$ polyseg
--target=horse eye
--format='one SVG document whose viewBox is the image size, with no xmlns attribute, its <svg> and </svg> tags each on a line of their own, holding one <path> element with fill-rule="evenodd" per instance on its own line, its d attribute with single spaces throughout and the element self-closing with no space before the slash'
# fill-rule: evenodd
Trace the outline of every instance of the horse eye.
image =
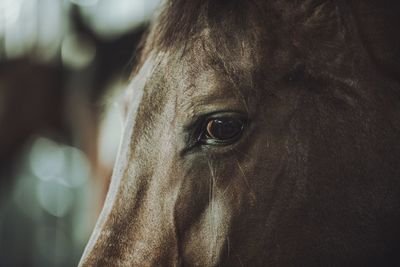
<svg viewBox="0 0 400 267">
<path fill-rule="evenodd" d="M 201 137 L 201 141 L 206 144 L 219 144 L 226 145 L 232 143 L 238 139 L 244 129 L 246 121 L 242 118 L 235 116 L 225 116 L 219 117 L 210 118 L 205 125 L 205 129 L 203 130 L 203 134 Z"/>
</svg>

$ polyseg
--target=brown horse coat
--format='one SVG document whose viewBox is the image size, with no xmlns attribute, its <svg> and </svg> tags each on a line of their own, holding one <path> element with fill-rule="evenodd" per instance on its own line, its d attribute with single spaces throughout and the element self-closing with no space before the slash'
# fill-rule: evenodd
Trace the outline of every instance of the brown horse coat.
<svg viewBox="0 0 400 267">
<path fill-rule="evenodd" d="M 400 4 L 396 1 L 262 0 L 245 1 L 233 0 L 195 1 L 172 0 L 167 2 L 152 27 L 145 43 L 141 61 L 130 86 L 125 131 L 106 204 L 81 261 L 82 266 L 399 266 L 400 207 L 400 38 L 398 33 Z M 213 123 L 223 123 L 222 133 L 239 129 L 236 137 L 227 141 L 212 137 Z"/>
</svg>

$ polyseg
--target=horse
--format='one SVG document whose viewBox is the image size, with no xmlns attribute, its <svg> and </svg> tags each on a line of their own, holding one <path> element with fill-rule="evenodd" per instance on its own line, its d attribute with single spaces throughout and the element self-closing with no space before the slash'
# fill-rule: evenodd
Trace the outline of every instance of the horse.
<svg viewBox="0 0 400 267">
<path fill-rule="evenodd" d="M 103 209 L 80 262 L 80 266 L 356 266 L 400 266 L 400 38 L 396 28 L 400 23 L 400 5 L 398 1 L 262 0 L 169 0 L 164 2 L 148 31 L 126 92 L 125 101 L 127 109 L 123 136 L 109 191 Z"/>
</svg>

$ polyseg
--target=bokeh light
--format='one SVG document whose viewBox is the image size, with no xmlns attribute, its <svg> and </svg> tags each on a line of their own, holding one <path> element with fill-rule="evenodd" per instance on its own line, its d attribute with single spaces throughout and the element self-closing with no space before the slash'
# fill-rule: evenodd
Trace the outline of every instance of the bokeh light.
<svg viewBox="0 0 400 267">
<path fill-rule="evenodd" d="M 146 27 L 161 1 L 157 0 L 0 0 L 0 129 L 0 221 L 0 266 L 48 267 L 76 266 L 103 204 L 123 130 L 122 113 L 118 98 L 122 94 L 127 83 L 130 61 Z"/>
</svg>

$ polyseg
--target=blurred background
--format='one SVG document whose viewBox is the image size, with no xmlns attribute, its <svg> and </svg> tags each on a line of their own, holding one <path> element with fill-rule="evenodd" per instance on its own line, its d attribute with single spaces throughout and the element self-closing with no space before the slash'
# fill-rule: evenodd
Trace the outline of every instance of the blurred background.
<svg viewBox="0 0 400 267">
<path fill-rule="evenodd" d="M 0 266 L 76 266 L 103 204 L 122 131 L 121 111 L 117 99 L 126 85 L 137 45 L 160 0 L 0 0 Z"/>
</svg>

